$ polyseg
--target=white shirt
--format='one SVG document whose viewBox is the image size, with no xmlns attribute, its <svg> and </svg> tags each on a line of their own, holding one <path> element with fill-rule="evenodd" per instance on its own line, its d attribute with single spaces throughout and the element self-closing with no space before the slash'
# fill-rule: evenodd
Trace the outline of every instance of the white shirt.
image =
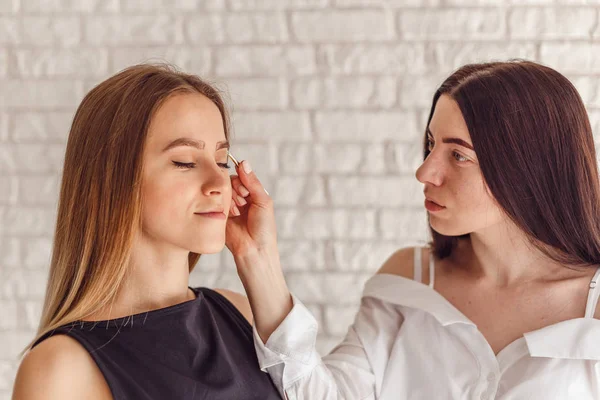
<svg viewBox="0 0 600 400">
<path fill-rule="evenodd" d="M 429 264 L 431 280 L 429 287 L 420 282 L 420 257 L 415 257 L 415 280 L 388 274 L 377 274 L 366 283 L 358 313 L 344 340 L 322 359 L 314 349 L 318 327 L 316 320 L 295 296 L 292 310 L 264 345 L 254 329 L 254 340 L 261 369 L 271 375 L 283 398 L 291 400 L 334 400 L 463 399 L 540 400 L 559 399 L 600 400 L 600 320 L 593 318 L 600 291 L 596 283 L 600 274 L 600 267 L 590 284 L 585 317 L 564 321 L 527 333 L 507 346 L 496 355 L 483 335 L 471 321 L 433 288 L 433 263 Z"/>
</svg>

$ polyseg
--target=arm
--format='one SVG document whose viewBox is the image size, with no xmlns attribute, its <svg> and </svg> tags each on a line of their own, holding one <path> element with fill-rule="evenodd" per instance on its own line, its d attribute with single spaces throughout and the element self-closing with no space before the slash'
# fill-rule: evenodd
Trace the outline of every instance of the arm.
<svg viewBox="0 0 600 400">
<path fill-rule="evenodd" d="M 112 395 L 103 375 L 85 349 L 75 340 L 65 335 L 56 335 L 45 340 L 25 355 L 18 370 L 13 389 L 13 400 L 74 400 L 84 398 L 92 400 L 107 400 L 112 399 Z"/>
</svg>

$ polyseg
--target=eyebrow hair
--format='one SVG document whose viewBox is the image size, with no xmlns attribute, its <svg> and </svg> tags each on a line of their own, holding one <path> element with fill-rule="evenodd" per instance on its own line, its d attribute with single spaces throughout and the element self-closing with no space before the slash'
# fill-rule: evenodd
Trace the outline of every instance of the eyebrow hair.
<svg viewBox="0 0 600 400">
<path fill-rule="evenodd" d="M 199 149 L 205 149 L 205 142 L 201 140 L 197 140 L 185 137 L 180 138 L 176 139 L 169 143 L 161 152 L 165 152 L 173 148 L 181 146 L 186 146 L 193 147 Z M 219 150 L 223 148 L 229 149 L 230 145 L 228 141 L 221 141 L 216 144 L 216 149 L 214 150 Z"/>
<path fill-rule="evenodd" d="M 445 138 L 441 140 L 444 143 L 451 143 L 459 145 L 469 149 L 473 151 L 475 151 L 472 145 L 470 144 L 464 140 L 459 138 Z M 433 135 L 429 128 L 430 127 L 426 127 L 426 132 L 429 136 L 433 137 Z"/>
</svg>

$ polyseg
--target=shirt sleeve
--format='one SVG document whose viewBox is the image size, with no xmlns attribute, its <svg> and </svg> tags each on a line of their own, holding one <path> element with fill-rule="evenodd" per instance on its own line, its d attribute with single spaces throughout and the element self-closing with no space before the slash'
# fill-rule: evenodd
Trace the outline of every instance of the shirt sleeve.
<svg viewBox="0 0 600 400">
<path fill-rule="evenodd" d="M 373 320 L 369 318 L 362 318 L 361 314 L 368 313 L 372 303 L 363 299 L 354 324 L 350 327 L 344 340 L 327 355 L 321 358 L 315 347 L 318 329 L 318 323 L 309 311 L 293 294 L 293 308 L 264 345 L 254 326 L 254 341 L 261 370 L 268 372 L 283 398 L 290 400 L 344 400 L 348 399 L 359 400 L 376 399 L 376 380 L 374 372 L 364 347 L 361 342 L 358 331 L 377 331 L 359 326 Z"/>
</svg>

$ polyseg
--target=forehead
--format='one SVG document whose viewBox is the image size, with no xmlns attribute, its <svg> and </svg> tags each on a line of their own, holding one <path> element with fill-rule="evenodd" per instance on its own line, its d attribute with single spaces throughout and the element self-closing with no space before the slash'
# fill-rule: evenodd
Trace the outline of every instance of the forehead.
<svg viewBox="0 0 600 400">
<path fill-rule="evenodd" d="M 198 93 L 185 93 L 174 95 L 166 99 L 154 114 L 150 123 L 148 134 L 148 146 L 155 147 L 164 146 L 171 141 L 183 136 L 206 142 L 207 147 L 214 147 L 214 143 L 226 140 L 223 123 L 222 116 L 217 106 L 208 98 Z"/>
<path fill-rule="evenodd" d="M 470 137 L 466 123 L 457 102 L 449 96 L 444 94 L 438 99 L 429 127 L 432 133 L 437 136 L 439 134 L 450 133 L 454 136 L 466 139 Z"/>
</svg>

